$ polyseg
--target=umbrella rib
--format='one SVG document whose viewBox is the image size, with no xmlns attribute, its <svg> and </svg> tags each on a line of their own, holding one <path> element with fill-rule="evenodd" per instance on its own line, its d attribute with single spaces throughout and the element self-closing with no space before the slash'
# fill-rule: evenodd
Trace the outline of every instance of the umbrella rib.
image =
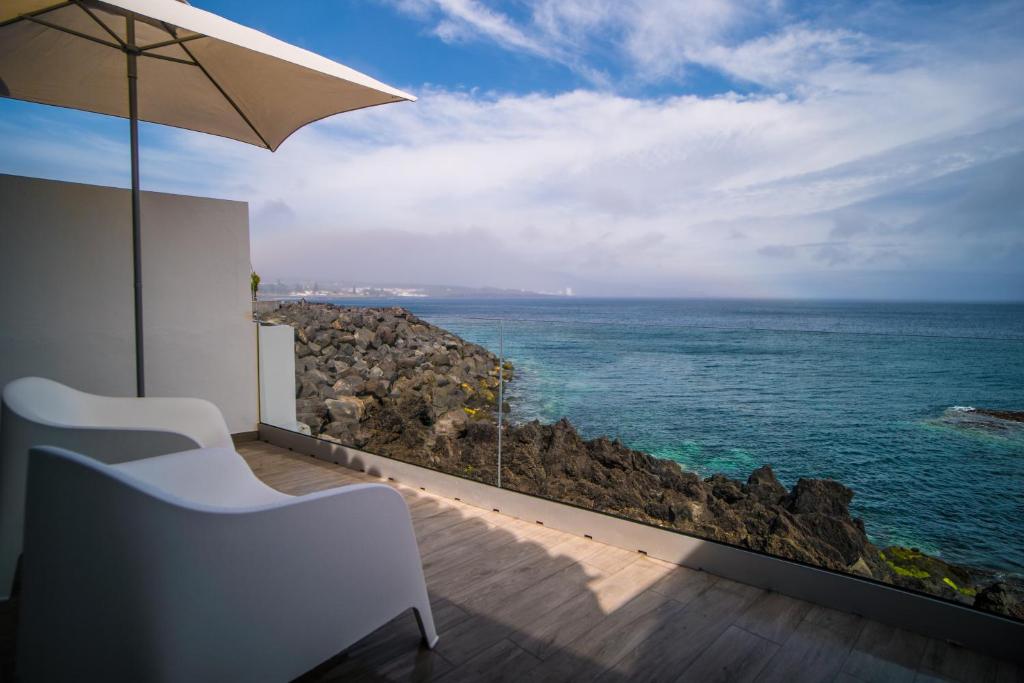
<svg viewBox="0 0 1024 683">
<path fill-rule="evenodd" d="M 224 89 L 200 62 L 188 47 L 182 42 L 178 42 L 179 46 L 201 71 L 210 82 L 218 91 L 259 139 L 267 149 L 273 149 L 261 133 Z M 165 22 L 161 20 L 161 24 L 166 32 L 173 38 L 177 38 L 176 30 Z"/>
<path fill-rule="evenodd" d="M 142 52 L 172 45 L 177 45 L 194 40 L 207 37 L 202 34 L 196 34 L 194 35 L 182 38 L 177 38 L 147 45 L 139 48 Z"/>
<path fill-rule="evenodd" d="M 61 9 L 73 4 L 73 0 L 66 0 L 66 1 L 53 6 L 40 9 L 33 12 L 22 14 L 3 22 L 0 22 L 0 28 L 5 27 L 16 22 L 26 20 Z"/>
<path fill-rule="evenodd" d="M 156 59 L 192 66 L 199 66 L 196 62 L 165 55 L 153 54 L 142 52 L 140 56 L 148 58 Z"/>
<path fill-rule="evenodd" d="M 180 47 L 194 62 L 206 77 L 214 86 L 259 139 L 267 149 L 272 149 L 272 147 L 244 113 L 241 109 L 188 48 L 187 46 L 182 44 Z"/>
<path fill-rule="evenodd" d="M 119 50 L 121 50 L 123 46 L 65 27 L 61 26 L 37 17 L 25 15 L 22 18 L 34 23 L 84 39 L 109 47 Z"/>
<path fill-rule="evenodd" d="M 100 19 L 86 6 L 79 0 L 74 0 L 74 4 L 78 6 L 82 10 L 102 28 L 124 49 L 127 45 L 116 33 Z"/>
</svg>

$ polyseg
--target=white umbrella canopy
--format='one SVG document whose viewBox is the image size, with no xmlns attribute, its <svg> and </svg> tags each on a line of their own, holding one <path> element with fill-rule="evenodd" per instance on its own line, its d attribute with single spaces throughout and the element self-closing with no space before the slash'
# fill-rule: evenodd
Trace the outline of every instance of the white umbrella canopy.
<svg viewBox="0 0 1024 683">
<path fill-rule="evenodd" d="M 135 357 L 138 396 L 145 396 L 141 254 L 141 224 L 138 137 L 138 120 L 213 134 L 275 150 L 299 127 L 334 114 L 399 101 L 415 101 L 415 97 L 323 57 L 176 0 L 4 0 L 0 6 L 0 96 L 128 118 L 130 122 L 135 320 Z"/>
<path fill-rule="evenodd" d="M 309 123 L 337 113 L 415 98 L 336 62 L 176 0 L 124 0 L 96 1 L 6 0 L 0 5 L 0 92 L 7 97 L 129 118 L 130 114 L 126 54 L 137 49 L 138 119 L 218 135 L 274 150 L 294 131 Z M 134 24 L 134 40 L 128 36 L 130 22 Z"/>
</svg>

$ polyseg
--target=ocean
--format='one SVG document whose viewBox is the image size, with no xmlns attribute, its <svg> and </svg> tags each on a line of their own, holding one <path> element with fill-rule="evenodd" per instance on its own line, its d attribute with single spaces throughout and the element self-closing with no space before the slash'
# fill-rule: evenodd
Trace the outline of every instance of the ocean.
<svg viewBox="0 0 1024 683">
<path fill-rule="evenodd" d="M 1024 304 L 957 304 L 790 301 L 585 299 L 579 298 L 507 299 L 329 299 L 336 304 L 363 306 L 401 305 L 428 321 L 504 355 L 517 369 L 508 391 L 512 420 L 568 418 L 586 437 L 608 436 L 705 476 L 719 472 L 742 479 L 766 462 L 788 487 L 801 477 L 832 477 L 854 490 L 853 513 L 863 518 L 872 542 L 914 547 L 951 561 L 1024 576 L 1024 424 L 988 417 L 969 409 L 1024 410 Z"/>
</svg>

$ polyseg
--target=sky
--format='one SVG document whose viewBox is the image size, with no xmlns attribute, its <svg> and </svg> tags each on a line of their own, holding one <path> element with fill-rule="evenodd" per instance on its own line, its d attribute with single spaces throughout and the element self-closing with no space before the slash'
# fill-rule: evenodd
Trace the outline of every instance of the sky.
<svg viewBox="0 0 1024 683">
<path fill-rule="evenodd" d="M 579 295 L 841 298 L 845 299 L 1024 301 L 1024 2 L 897 2 L 689 0 L 312 0 L 298 4 L 260 0 L 196 0 L 194 4 L 351 66 L 417 96 L 419 100 L 339 115 L 303 128 L 274 153 L 218 137 L 142 124 L 142 188 L 248 201 L 253 265 L 266 281 L 301 278 L 383 284 L 441 284 L 553 291 L 570 287 Z M 0 172 L 128 187 L 127 123 L 123 120 L 0 99 Z"/>
</svg>

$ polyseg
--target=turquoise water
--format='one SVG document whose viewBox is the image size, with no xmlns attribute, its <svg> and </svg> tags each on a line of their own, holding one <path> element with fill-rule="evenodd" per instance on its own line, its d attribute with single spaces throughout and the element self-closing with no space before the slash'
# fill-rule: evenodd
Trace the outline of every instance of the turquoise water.
<svg viewBox="0 0 1024 683">
<path fill-rule="evenodd" d="M 1024 305 L 892 304 L 846 302 L 546 299 L 538 300 L 357 299 L 337 302 L 352 305 L 403 305 L 425 319 L 498 352 L 498 321 L 479 319 L 500 317 L 505 355 L 516 365 L 517 377 L 508 390 L 513 420 L 569 418 L 587 437 L 606 435 L 705 475 L 719 471 L 742 479 L 761 463 L 770 463 L 782 481 L 790 486 L 800 477 L 833 477 L 856 491 L 853 505 L 875 543 L 910 545 L 955 561 L 1024 575 L 1024 424 L 988 419 L 960 407 L 1024 410 Z"/>
</svg>

